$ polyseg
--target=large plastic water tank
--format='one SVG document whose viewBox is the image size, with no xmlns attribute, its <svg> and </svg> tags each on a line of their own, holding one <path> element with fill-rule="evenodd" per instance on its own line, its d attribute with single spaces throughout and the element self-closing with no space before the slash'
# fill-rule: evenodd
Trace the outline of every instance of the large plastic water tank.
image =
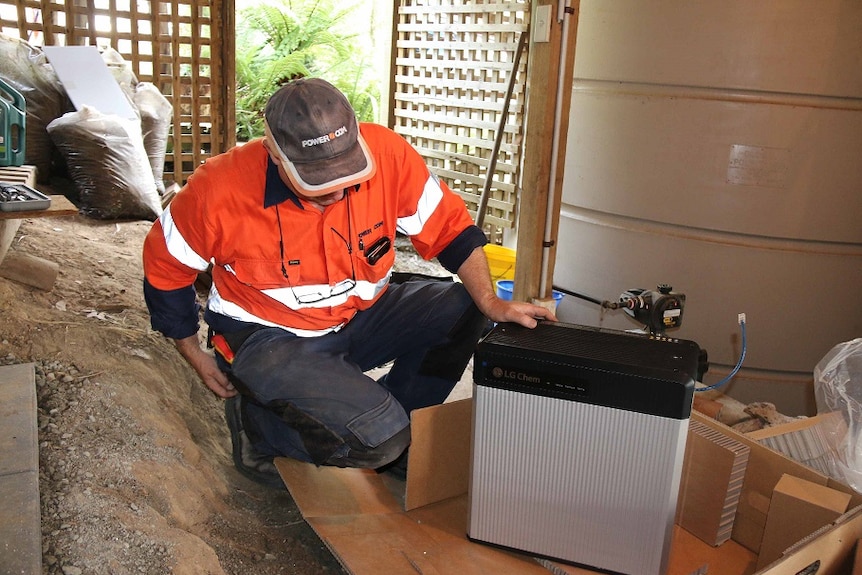
<svg viewBox="0 0 862 575">
<path fill-rule="evenodd" d="M 711 366 L 705 383 L 714 383 L 729 373 L 739 357 L 741 340 L 737 314 L 746 313 L 748 346 L 745 366 L 724 390 L 742 401 L 771 401 L 787 413 L 813 413 L 812 369 L 836 343 L 862 336 L 862 27 L 862 4 L 856 2 L 791 0 L 700 2 L 681 0 L 645 3 L 638 0 L 581 0 L 555 282 L 556 286 L 602 299 L 615 299 L 628 288 L 654 289 L 663 282 L 687 296 L 682 327 L 668 334 L 697 341 L 709 354 Z M 568 296 L 557 313 L 565 321 L 623 329 L 638 327 L 623 312 L 602 312 L 593 304 Z"/>
</svg>

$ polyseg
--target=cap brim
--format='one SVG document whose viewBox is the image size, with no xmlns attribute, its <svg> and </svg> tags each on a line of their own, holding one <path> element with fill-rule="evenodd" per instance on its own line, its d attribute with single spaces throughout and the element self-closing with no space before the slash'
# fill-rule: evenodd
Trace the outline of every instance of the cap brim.
<svg viewBox="0 0 862 575">
<path fill-rule="evenodd" d="M 359 134 L 356 145 L 346 152 L 336 157 L 316 162 L 302 163 L 295 163 L 290 161 L 282 155 L 282 161 L 287 175 L 297 192 L 310 197 L 321 196 L 350 187 L 370 179 L 376 173 L 376 166 L 365 141 Z"/>
</svg>

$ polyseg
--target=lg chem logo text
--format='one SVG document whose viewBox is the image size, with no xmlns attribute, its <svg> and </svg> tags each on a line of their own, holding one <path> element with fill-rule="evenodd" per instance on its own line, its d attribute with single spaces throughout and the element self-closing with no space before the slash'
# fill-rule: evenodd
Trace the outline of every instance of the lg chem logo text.
<svg viewBox="0 0 862 575">
<path fill-rule="evenodd" d="M 542 382 L 541 378 L 536 376 L 532 376 L 526 373 L 513 370 L 508 370 L 498 367 L 493 367 L 491 371 L 492 376 L 496 379 L 504 379 L 513 381 L 517 381 L 537 384 Z"/>
</svg>

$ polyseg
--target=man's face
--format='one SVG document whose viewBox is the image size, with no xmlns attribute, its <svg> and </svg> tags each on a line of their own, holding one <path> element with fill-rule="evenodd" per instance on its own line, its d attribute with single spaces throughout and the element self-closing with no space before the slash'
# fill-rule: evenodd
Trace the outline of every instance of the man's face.
<svg viewBox="0 0 862 575">
<path fill-rule="evenodd" d="M 293 190 L 297 197 L 305 201 L 310 202 L 320 207 L 325 207 L 334 204 L 343 199 L 345 193 L 344 189 L 317 196 L 309 196 L 297 190 L 295 185 L 290 181 L 284 167 L 282 157 L 277 148 L 268 135 L 264 140 L 264 146 L 267 150 L 272 161 L 277 165 L 280 178 L 285 184 Z"/>
</svg>

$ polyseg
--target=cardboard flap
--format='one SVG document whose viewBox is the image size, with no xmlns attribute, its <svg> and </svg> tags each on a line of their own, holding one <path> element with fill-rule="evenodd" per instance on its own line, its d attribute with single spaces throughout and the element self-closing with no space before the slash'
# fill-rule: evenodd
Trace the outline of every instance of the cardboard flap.
<svg viewBox="0 0 862 575">
<path fill-rule="evenodd" d="M 828 487 L 785 474 L 779 481 L 775 489 L 775 494 L 779 493 L 798 500 L 803 503 L 832 511 L 838 516 L 846 511 L 851 499 L 849 494 L 834 490 Z"/>
<path fill-rule="evenodd" d="M 783 556 L 785 550 L 812 533 L 832 523 L 842 515 L 846 510 L 851 498 L 849 494 L 833 490 L 827 487 L 785 474 L 781 478 L 775 488 L 770 505 L 757 564 L 758 570 Z"/>
<path fill-rule="evenodd" d="M 472 399 L 462 400 L 413 411 L 411 415 L 412 441 L 410 448 L 405 503 L 405 509 L 409 510 L 449 498 L 467 494 L 470 462 Z"/>
<path fill-rule="evenodd" d="M 849 512 L 831 526 L 809 537 L 795 545 L 778 560 L 757 573 L 761 575 L 783 575 L 793 573 L 815 572 L 820 573 L 847 573 L 851 566 L 853 546 L 862 535 L 862 507 Z"/>
</svg>

